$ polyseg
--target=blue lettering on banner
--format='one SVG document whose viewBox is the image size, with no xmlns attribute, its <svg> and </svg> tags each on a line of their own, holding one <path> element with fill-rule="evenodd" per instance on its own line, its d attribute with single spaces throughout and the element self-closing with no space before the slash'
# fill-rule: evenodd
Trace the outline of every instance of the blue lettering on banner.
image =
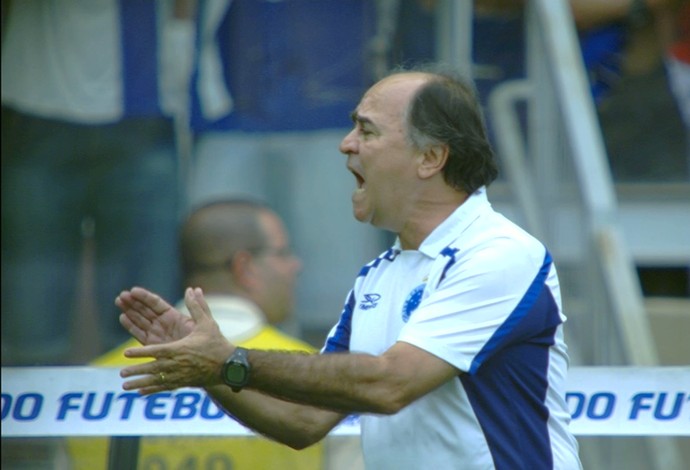
<svg viewBox="0 0 690 470">
<path fill-rule="evenodd" d="M 666 407 L 666 400 L 668 396 L 668 392 L 660 392 L 654 406 L 654 411 L 653 415 L 656 420 L 672 420 L 679 417 L 683 404 L 690 399 L 690 394 L 686 397 L 686 393 L 677 393 L 673 404 L 669 412 L 665 413 L 664 410 Z M 633 420 L 638 419 L 639 414 L 645 410 L 651 410 L 653 405 L 653 401 L 657 394 L 652 392 L 645 392 L 634 395 L 632 399 L 632 406 L 629 419 Z"/>
<path fill-rule="evenodd" d="M 171 397 L 173 394 L 166 392 L 164 393 L 159 393 L 147 396 L 146 399 L 145 418 L 152 420 L 165 420 L 165 414 L 157 414 L 154 410 L 165 408 L 165 402 L 161 402 L 161 399 L 166 399 Z"/>
<path fill-rule="evenodd" d="M 225 412 L 216 405 L 207 395 L 196 392 L 182 392 L 175 393 L 165 392 L 150 395 L 145 397 L 133 392 L 122 393 L 117 395 L 113 392 L 100 393 L 96 392 L 71 392 L 63 394 L 59 399 L 56 417 L 57 421 L 64 421 L 74 414 L 78 414 L 83 420 L 94 421 L 104 420 L 118 412 L 116 404 L 121 407 L 119 420 L 130 420 L 134 408 L 137 402 L 144 402 L 143 414 L 146 419 L 157 421 L 169 419 L 174 420 L 190 420 L 198 416 L 206 420 L 214 420 L 221 419 L 226 416 Z M 22 421 L 34 419 L 39 415 L 44 399 L 42 395 L 34 393 L 30 393 L 19 395 L 14 403 L 12 395 L 2 393 L 2 420 L 11 415 L 15 420 Z"/>
<path fill-rule="evenodd" d="M 669 421 L 678 419 L 681 415 L 684 405 L 690 401 L 690 393 L 679 392 L 675 393 L 663 392 L 641 392 L 636 394 L 631 398 L 630 411 L 627 419 L 632 421 L 652 417 L 659 421 Z M 609 418 L 613 415 L 617 400 L 615 394 L 611 392 L 600 392 L 594 393 L 589 396 L 581 392 L 567 392 L 566 398 L 571 414 L 572 419 L 585 418 L 592 420 L 604 420 Z"/>
<path fill-rule="evenodd" d="M 12 396 L 8 394 L 2 392 L 1 397 L 1 418 L 4 420 L 9 414 L 9 412 L 12 406 Z"/>
<path fill-rule="evenodd" d="M 100 412 L 94 414 L 92 409 L 96 398 L 96 393 L 90 392 L 87 396 L 86 404 L 83 415 L 85 420 L 100 420 L 106 417 L 108 413 L 114 394 L 113 392 L 109 392 L 105 394 L 105 399 L 102 404 L 100 408 Z"/>
<path fill-rule="evenodd" d="M 9 415 L 12 410 L 11 417 L 17 421 L 29 421 L 34 420 L 39 416 L 43 402 L 43 396 L 37 393 L 27 393 L 19 395 L 15 403 L 13 403 L 13 397 L 8 394 L 2 393 L 2 400 L 1 417 L 3 421 Z"/>
<path fill-rule="evenodd" d="M 570 412 L 572 419 L 577 419 L 581 416 L 585 406 L 586 402 L 586 397 L 583 393 L 577 392 L 567 392 L 566 395 L 566 403 L 568 404 Z M 573 408 L 572 402 L 575 403 Z"/>
<path fill-rule="evenodd" d="M 194 417 L 196 413 L 196 406 L 200 400 L 200 395 L 195 393 L 180 393 L 175 397 L 176 399 L 171 418 L 174 419 L 190 419 Z M 185 399 L 189 399 L 187 403 L 185 403 Z"/>
<path fill-rule="evenodd" d="M 223 410 L 216 406 L 214 402 L 207 396 L 206 396 L 202 404 L 201 413 L 201 417 L 205 419 L 212 420 L 219 419 L 227 415 L 225 413 Z M 215 412 L 212 411 L 215 409 Z"/>
<path fill-rule="evenodd" d="M 604 420 L 609 418 L 613 413 L 616 402 L 616 398 L 614 394 L 609 392 L 600 392 L 593 394 L 588 401 L 585 394 L 578 392 L 571 392 L 566 394 L 566 402 L 570 405 L 574 400 L 575 404 L 575 408 L 571 408 L 571 415 L 573 419 L 577 419 L 581 417 L 584 410 L 585 416 L 590 419 L 595 420 Z"/>
<path fill-rule="evenodd" d="M 142 397 L 138 393 L 132 392 L 127 392 L 129 393 L 124 393 L 118 396 L 118 400 L 124 399 L 125 403 L 123 409 L 120 419 L 125 420 L 129 419 L 131 411 L 136 399 Z"/>
<path fill-rule="evenodd" d="M 65 393 L 60 399 L 60 407 L 58 411 L 56 419 L 59 421 L 62 421 L 66 419 L 67 412 L 70 410 L 79 410 L 79 404 L 73 403 L 73 399 L 79 399 L 83 397 L 84 393 Z"/>
</svg>

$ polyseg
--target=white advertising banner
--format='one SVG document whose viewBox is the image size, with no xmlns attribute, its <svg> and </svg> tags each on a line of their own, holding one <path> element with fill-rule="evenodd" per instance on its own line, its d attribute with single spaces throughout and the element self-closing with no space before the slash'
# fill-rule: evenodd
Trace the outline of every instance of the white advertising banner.
<svg viewBox="0 0 690 470">
<path fill-rule="evenodd" d="M 97 436 L 222 435 L 251 435 L 248 430 L 223 413 L 200 389 L 185 389 L 145 396 L 123 390 L 118 368 L 73 367 L 38 367 L 24 368 L 2 367 L 2 437 Z M 572 415 L 571 429 L 577 435 L 646 436 L 690 436 L 690 367 L 574 367 L 569 372 L 566 400 Z M 359 433 L 357 419 L 349 419 L 332 432 L 336 435 L 350 435 Z"/>
</svg>

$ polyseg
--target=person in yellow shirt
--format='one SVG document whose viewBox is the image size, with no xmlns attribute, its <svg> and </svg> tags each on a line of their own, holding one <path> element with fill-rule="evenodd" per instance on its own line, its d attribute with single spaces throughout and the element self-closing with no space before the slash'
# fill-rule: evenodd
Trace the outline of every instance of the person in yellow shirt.
<svg viewBox="0 0 690 470">
<path fill-rule="evenodd" d="M 222 332 L 232 342 L 249 348 L 314 351 L 310 345 L 284 333 L 274 326 L 289 319 L 294 305 L 294 286 L 302 263 L 290 250 L 288 235 L 278 215 L 265 205 L 251 200 L 227 199 L 208 203 L 192 211 L 182 225 L 180 232 L 180 247 L 184 285 L 201 286 L 208 295 L 207 299 Z M 145 437 L 140 440 L 137 468 L 166 470 L 210 468 L 224 470 L 298 469 L 305 470 L 324 468 L 322 444 L 298 451 L 266 439 L 254 437 Z M 108 443 L 106 438 L 71 439 L 68 445 L 76 469 L 107 469 Z M 92 361 L 93 366 L 119 366 L 134 363 L 124 356 L 124 350 L 140 343 L 132 339 Z M 185 313 L 184 301 L 180 301 L 176 308 Z"/>
</svg>

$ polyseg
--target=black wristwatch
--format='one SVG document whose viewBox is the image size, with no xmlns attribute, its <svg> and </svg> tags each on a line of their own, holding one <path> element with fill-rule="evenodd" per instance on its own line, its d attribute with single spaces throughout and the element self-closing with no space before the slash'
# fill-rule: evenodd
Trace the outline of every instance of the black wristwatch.
<svg viewBox="0 0 690 470">
<path fill-rule="evenodd" d="M 224 383 L 231 387 L 234 392 L 239 392 L 248 383 L 249 379 L 250 367 L 247 355 L 249 350 L 237 346 L 232 355 L 227 359 L 222 368 L 221 377 Z"/>
</svg>

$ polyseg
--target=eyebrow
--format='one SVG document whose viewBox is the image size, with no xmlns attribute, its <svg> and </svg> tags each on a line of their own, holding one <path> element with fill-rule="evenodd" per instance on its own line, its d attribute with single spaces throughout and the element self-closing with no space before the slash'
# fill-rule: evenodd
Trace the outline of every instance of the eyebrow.
<svg viewBox="0 0 690 470">
<path fill-rule="evenodd" d="M 375 126 L 374 122 L 369 118 L 362 116 L 361 116 L 356 110 L 351 112 L 350 116 L 352 121 L 361 125 L 368 124 Z"/>
</svg>

